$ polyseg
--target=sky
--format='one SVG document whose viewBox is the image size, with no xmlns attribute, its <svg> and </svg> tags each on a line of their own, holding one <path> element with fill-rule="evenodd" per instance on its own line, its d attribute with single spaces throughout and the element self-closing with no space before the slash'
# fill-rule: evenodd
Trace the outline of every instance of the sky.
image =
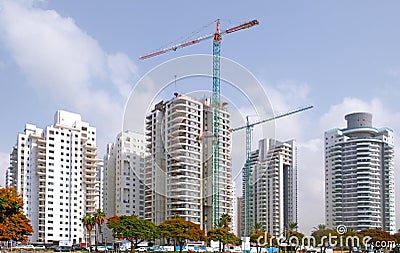
<svg viewBox="0 0 400 253">
<path fill-rule="evenodd" d="M 251 29 L 224 36 L 221 47 L 221 55 L 239 63 L 250 71 L 262 84 L 275 111 L 282 112 L 307 104 L 315 105 L 313 110 L 275 121 L 275 136 L 280 140 L 296 139 L 298 145 L 299 217 L 300 230 L 306 232 L 324 221 L 324 170 L 323 137 L 324 131 L 338 127 L 345 127 L 344 115 L 353 112 L 365 111 L 373 113 L 373 124 L 377 127 L 389 127 L 394 130 L 397 144 L 400 128 L 400 50 L 399 14 L 400 2 L 359 0 L 345 1 L 257 1 L 234 3 L 230 1 L 136 1 L 16 0 L 0 0 L 0 109 L 2 120 L 0 135 L 0 176 L 8 165 L 8 155 L 16 141 L 17 133 L 23 131 L 26 123 L 31 123 L 41 127 L 52 124 L 54 112 L 61 109 L 81 114 L 83 120 L 98 128 L 99 153 L 104 155 L 106 143 L 112 142 L 121 128 L 125 104 L 135 84 L 149 71 L 163 62 L 185 55 L 212 53 L 212 43 L 205 41 L 190 47 L 142 61 L 138 57 L 190 35 L 202 35 L 214 32 L 214 21 L 220 17 L 222 28 L 228 28 L 256 18 L 260 21 L 260 25 Z M 399 160 L 397 155 L 395 161 L 396 192 L 400 193 Z M 243 149 L 233 150 L 233 157 L 239 160 L 243 158 Z M 400 228 L 400 207 L 396 210 L 397 218 L 397 228 Z M 234 162 L 234 170 L 238 171 L 244 163 Z M 0 185 L 4 185 L 4 177 L 0 177 Z M 221 95 L 230 96 L 221 89 Z M 258 140 L 252 140 L 255 148 Z M 400 144 L 395 148 L 398 155 Z M 396 197 L 396 207 L 400 200 Z"/>
</svg>

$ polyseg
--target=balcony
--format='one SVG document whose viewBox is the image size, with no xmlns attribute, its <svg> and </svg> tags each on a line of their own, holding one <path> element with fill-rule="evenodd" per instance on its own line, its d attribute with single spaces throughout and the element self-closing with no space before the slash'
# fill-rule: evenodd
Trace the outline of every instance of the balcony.
<svg viewBox="0 0 400 253">
<path fill-rule="evenodd" d="M 98 192 L 94 191 L 87 191 L 86 194 L 86 196 L 97 196 L 98 194 Z"/>
<path fill-rule="evenodd" d="M 38 165 L 39 170 L 36 172 L 37 175 L 42 176 L 46 175 L 45 171 L 40 168 L 39 167 Z"/>
<path fill-rule="evenodd" d="M 98 161 L 95 157 L 85 156 L 84 159 L 85 161 L 92 162 L 97 162 Z"/>
<path fill-rule="evenodd" d="M 89 180 L 94 179 L 92 180 L 96 179 L 96 174 L 92 174 L 94 173 L 90 174 L 86 174 L 85 173 L 84 178 Z"/>
<path fill-rule="evenodd" d="M 97 148 L 96 150 L 90 149 L 86 149 L 82 152 L 86 155 L 91 155 L 96 156 L 97 154 Z"/>
<path fill-rule="evenodd" d="M 86 190 L 91 191 L 96 191 L 96 186 L 91 185 L 87 185 L 86 188 Z"/>
<path fill-rule="evenodd" d="M 96 162 L 85 162 L 84 165 L 86 167 L 90 167 L 94 168 L 98 166 L 97 165 Z"/>
<path fill-rule="evenodd" d="M 92 179 L 89 179 L 85 178 L 84 181 L 85 184 L 96 184 L 96 181 Z"/>
<path fill-rule="evenodd" d="M 96 198 L 86 198 L 86 202 L 89 203 L 91 203 L 96 202 Z M 88 204 L 90 205 L 92 204 Z"/>
<path fill-rule="evenodd" d="M 97 152 L 97 147 L 95 146 L 90 145 L 86 144 L 84 147 L 85 149 L 90 150 L 96 150 Z"/>
<path fill-rule="evenodd" d="M 44 138 L 38 138 L 37 141 L 38 143 L 43 144 L 44 143 L 45 145 L 46 141 Z"/>
</svg>

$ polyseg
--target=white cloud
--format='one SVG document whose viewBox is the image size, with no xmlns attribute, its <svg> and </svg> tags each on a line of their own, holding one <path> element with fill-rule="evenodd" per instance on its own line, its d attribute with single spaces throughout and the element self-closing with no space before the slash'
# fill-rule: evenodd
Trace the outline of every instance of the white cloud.
<svg viewBox="0 0 400 253">
<path fill-rule="evenodd" d="M 108 56 L 108 65 L 111 71 L 111 79 L 117 86 L 121 96 L 127 98 L 132 88 L 132 83 L 138 78 L 137 71 L 138 73 L 137 67 L 133 63 L 125 54 L 117 53 L 118 54 Z"/>
<path fill-rule="evenodd" d="M 310 89 L 308 84 L 303 82 L 299 82 L 292 80 L 280 81 L 276 85 L 268 84 L 266 86 L 266 90 L 271 102 L 273 108 L 276 113 L 286 112 L 293 109 L 310 104 L 309 93 Z M 275 120 L 276 130 L 276 137 L 282 141 L 289 139 L 296 139 L 299 141 L 308 136 L 303 134 L 306 133 L 307 123 L 311 121 L 304 119 L 310 119 L 309 113 L 307 111 L 301 112 L 285 117 Z"/>
<path fill-rule="evenodd" d="M 99 128 L 99 133 L 104 135 L 109 134 L 112 138 L 121 130 L 123 109 L 124 103 L 131 87 L 132 79 L 137 78 L 137 69 L 135 65 L 127 56 L 122 53 L 111 54 L 104 51 L 97 41 L 76 25 L 73 19 L 61 16 L 54 10 L 45 10 L 33 7 L 32 2 L 8 1 L 0 1 L 2 6 L 0 18 L 0 43 L 4 44 L 9 51 L 11 56 L 24 74 L 29 84 L 39 91 L 43 96 L 70 106 L 72 110 L 83 115 L 84 119 Z"/>
<path fill-rule="evenodd" d="M 5 153 L 0 152 L 0 188 L 3 187 L 5 187 L 5 177 L 6 169 L 8 168 L 9 164 L 9 155 Z"/>
<path fill-rule="evenodd" d="M 383 125 L 390 124 L 392 120 L 390 119 L 394 116 L 397 117 L 400 115 L 394 115 L 386 108 L 384 106 L 380 100 L 375 98 L 370 101 L 364 101 L 357 98 L 346 97 L 340 104 L 334 105 L 330 107 L 330 110 L 321 117 L 321 125 L 323 129 L 328 130 L 332 128 L 340 128 L 345 127 L 345 121 L 344 119 L 345 115 L 354 112 L 369 112 L 373 114 L 373 121 L 377 123 L 377 126 L 381 124 Z"/>
</svg>

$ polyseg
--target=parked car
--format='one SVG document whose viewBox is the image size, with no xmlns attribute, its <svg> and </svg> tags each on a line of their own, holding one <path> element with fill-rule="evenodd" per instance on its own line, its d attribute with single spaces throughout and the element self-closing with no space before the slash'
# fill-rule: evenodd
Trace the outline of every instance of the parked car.
<svg viewBox="0 0 400 253">
<path fill-rule="evenodd" d="M 44 250 L 47 248 L 43 245 L 37 245 L 33 247 L 35 248 L 33 249 L 38 250 Z"/>
<path fill-rule="evenodd" d="M 59 246 L 56 245 L 46 245 L 46 249 L 47 249 L 53 250 Z"/>
<path fill-rule="evenodd" d="M 32 245 L 17 245 L 17 246 L 13 248 L 15 249 L 23 249 L 30 250 L 34 250 L 34 246 Z"/>
<path fill-rule="evenodd" d="M 97 251 L 102 252 L 107 250 L 105 246 L 100 245 L 98 246 L 97 247 Z"/>
<path fill-rule="evenodd" d="M 55 248 L 54 251 L 57 252 L 71 252 L 72 250 L 72 248 L 71 247 L 59 246 Z"/>
<path fill-rule="evenodd" d="M 79 245 L 75 245 L 77 246 L 73 246 L 72 249 L 74 251 L 79 251 L 86 250 L 86 248 Z"/>
<path fill-rule="evenodd" d="M 145 252 L 149 250 L 148 247 L 143 246 L 141 247 L 136 248 L 135 252 L 136 251 L 141 252 Z"/>
</svg>

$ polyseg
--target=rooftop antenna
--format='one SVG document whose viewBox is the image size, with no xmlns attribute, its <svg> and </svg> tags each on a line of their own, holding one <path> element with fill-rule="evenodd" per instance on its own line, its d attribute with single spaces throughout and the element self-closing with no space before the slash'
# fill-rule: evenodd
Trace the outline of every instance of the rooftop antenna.
<svg viewBox="0 0 400 253">
<path fill-rule="evenodd" d="M 174 94 L 176 98 L 178 95 L 176 84 L 176 79 L 177 75 L 174 75 L 175 80 L 174 81 L 174 87 L 175 91 Z"/>
</svg>

